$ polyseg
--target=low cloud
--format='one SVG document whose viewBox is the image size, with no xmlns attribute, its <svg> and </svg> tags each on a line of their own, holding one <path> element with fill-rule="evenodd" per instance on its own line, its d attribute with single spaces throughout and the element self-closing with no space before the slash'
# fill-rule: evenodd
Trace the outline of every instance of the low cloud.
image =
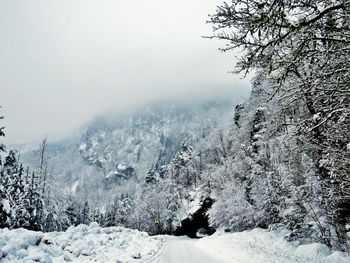
<svg viewBox="0 0 350 263">
<path fill-rule="evenodd" d="M 205 24 L 209 13 L 214 12 L 216 5 L 222 1 L 205 0 L 180 1 L 148 0 L 130 0 L 126 1 L 114 0 L 52 0 L 0 1 L 0 98 L 1 112 L 6 118 L 5 122 L 8 142 L 17 143 L 38 141 L 42 136 L 47 135 L 53 139 L 63 138 L 96 115 L 107 111 L 131 108 L 152 101 L 170 97 L 199 96 L 229 92 L 235 96 L 246 96 L 249 82 L 227 73 L 233 68 L 234 58 L 232 54 L 223 54 L 217 51 L 223 43 L 202 38 L 203 35 L 209 35 L 211 31 L 210 25 Z"/>
</svg>

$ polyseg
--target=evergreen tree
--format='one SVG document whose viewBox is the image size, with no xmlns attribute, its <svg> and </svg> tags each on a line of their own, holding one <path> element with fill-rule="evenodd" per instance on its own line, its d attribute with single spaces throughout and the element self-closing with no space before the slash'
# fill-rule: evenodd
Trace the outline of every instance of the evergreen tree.
<svg viewBox="0 0 350 263">
<path fill-rule="evenodd" d="M 271 89 L 268 100 L 270 110 L 274 111 L 275 117 L 269 130 L 268 137 L 278 139 L 284 137 L 296 144 L 301 151 L 289 155 L 284 161 L 289 162 L 293 175 L 289 177 L 293 187 L 276 187 L 275 182 L 284 182 L 286 175 L 276 172 L 279 168 L 274 163 L 269 177 L 266 182 L 275 190 L 290 193 L 284 208 L 288 212 L 288 206 L 297 208 L 302 213 L 306 213 L 305 218 L 312 216 L 316 219 L 321 240 L 328 245 L 345 250 L 347 245 L 345 226 L 350 219 L 349 170 L 350 153 L 347 148 L 350 140 L 349 87 L 349 55 L 350 50 L 349 17 L 349 1 L 267 1 L 254 0 L 243 2 L 239 0 L 233 0 L 219 6 L 211 19 L 215 32 L 213 37 L 227 41 L 224 51 L 239 48 L 243 50 L 242 56 L 237 64 L 237 72 L 255 70 L 267 80 Z M 300 164 L 295 164 L 295 159 L 300 160 L 306 155 L 314 169 L 314 173 L 302 174 L 308 169 Z M 320 190 L 315 198 L 308 182 L 316 182 Z M 287 143 L 281 147 L 286 151 L 296 148 Z M 291 196 L 301 189 L 304 196 L 297 197 Z M 253 170 L 259 166 L 258 160 L 253 160 L 254 165 Z M 307 199 L 307 204 L 299 201 Z M 240 122 L 240 118 L 235 118 L 236 122 Z M 259 187 L 249 186 L 253 190 Z M 312 203 L 312 208 L 306 208 Z M 269 205 L 271 210 L 275 205 Z"/>
<path fill-rule="evenodd" d="M 2 155 L 5 151 L 5 146 L 0 139 L 0 226 L 2 228 L 6 226 L 7 224 L 8 217 L 10 212 L 9 209 L 9 203 L 7 198 L 7 194 L 8 178 L 3 168 L 3 159 Z M 5 137 L 4 128 L 5 127 L 0 127 L 0 138 Z M 4 117 L 0 115 L 0 119 L 1 121 Z"/>
<path fill-rule="evenodd" d="M 88 200 L 87 199 L 84 203 L 83 208 L 81 214 L 82 212 L 82 216 L 81 223 L 84 224 L 88 225 L 90 222 L 90 208 Z"/>
<path fill-rule="evenodd" d="M 78 221 L 77 210 L 76 204 L 71 197 L 70 199 L 69 197 L 68 202 L 68 203 L 65 209 L 65 212 L 67 219 L 66 227 L 77 225 Z"/>
</svg>

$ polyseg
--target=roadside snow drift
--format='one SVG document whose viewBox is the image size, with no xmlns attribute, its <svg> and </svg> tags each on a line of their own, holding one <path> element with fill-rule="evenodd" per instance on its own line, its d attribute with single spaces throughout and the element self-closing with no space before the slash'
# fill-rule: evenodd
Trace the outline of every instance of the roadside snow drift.
<svg viewBox="0 0 350 263">
<path fill-rule="evenodd" d="M 114 227 L 102 228 L 96 222 L 89 225 L 80 225 L 76 227 L 71 227 L 65 232 L 54 232 L 46 233 L 30 231 L 23 229 L 10 230 L 6 229 L 0 229 L 0 263 L 33 262 L 53 263 L 68 262 L 77 262 L 81 263 L 88 262 L 114 263 L 118 262 L 141 262 L 147 259 L 150 259 L 156 255 L 162 246 L 163 242 L 160 237 L 151 237 L 146 233 L 121 227 Z"/>
<path fill-rule="evenodd" d="M 253 229 L 255 230 L 232 233 L 226 233 L 218 231 L 212 236 L 203 238 L 196 243 L 197 247 L 213 255 L 217 255 L 226 258 L 225 262 L 244 263 L 350 263 L 350 257 L 347 253 L 337 252 L 332 253 L 326 245 L 316 243 L 298 246 L 285 240 L 283 231 L 269 231 L 261 229 Z"/>
</svg>

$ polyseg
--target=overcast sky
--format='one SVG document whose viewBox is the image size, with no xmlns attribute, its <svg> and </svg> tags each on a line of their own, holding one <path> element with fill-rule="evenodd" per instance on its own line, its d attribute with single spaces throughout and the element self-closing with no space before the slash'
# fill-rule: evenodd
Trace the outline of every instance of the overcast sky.
<svg viewBox="0 0 350 263">
<path fill-rule="evenodd" d="M 68 135 L 80 126 L 97 115 L 107 111 L 124 109 L 166 97 L 176 97 L 186 94 L 194 96 L 223 93 L 229 90 L 238 96 L 246 96 L 250 80 L 241 80 L 239 76 L 228 74 L 234 64 L 234 54 L 220 53 L 217 49 L 225 43 L 201 38 L 205 35 L 209 35 L 212 29 L 205 22 L 208 18 L 208 13 L 213 13 L 220 0 L 54 0 L 0 0 L 0 98 L 1 112 L 6 118 L 5 122 L 8 143 L 36 142 L 46 134 L 53 141 Z"/>
</svg>

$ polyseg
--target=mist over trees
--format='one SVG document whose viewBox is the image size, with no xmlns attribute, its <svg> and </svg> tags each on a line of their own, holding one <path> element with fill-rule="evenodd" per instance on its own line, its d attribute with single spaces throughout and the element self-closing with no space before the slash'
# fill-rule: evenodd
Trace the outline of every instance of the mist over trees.
<svg viewBox="0 0 350 263">
<path fill-rule="evenodd" d="M 50 231 L 63 230 L 72 225 L 87 224 L 94 221 L 103 226 L 123 226 L 146 231 L 151 234 L 175 234 L 185 219 L 192 220 L 197 211 L 203 211 L 204 202 L 209 201 L 212 207 L 205 207 L 205 214 L 200 220 L 207 220 L 212 228 L 223 228 L 227 231 L 239 231 L 255 228 L 286 228 L 290 230 L 287 239 L 303 242 L 319 241 L 334 249 L 349 251 L 350 195 L 350 1 L 257 1 L 232 0 L 217 7 L 216 13 L 209 17 L 214 30 L 212 37 L 226 42 L 221 51 L 242 50 L 234 72 L 254 73 L 251 96 L 246 102 L 236 105 L 230 121 L 219 129 L 213 125 L 204 129 L 194 126 L 197 133 L 191 133 L 190 139 L 177 135 L 188 134 L 181 122 L 187 121 L 180 109 L 169 113 L 160 110 L 136 119 L 133 127 L 118 122 L 114 131 L 107 124 L 102 137 L 98 131 L 88 130 L 80 151 L 90 165 L 97 165 L 112 175 L 121 177 L 126 169 L 132 174 L 119 182 L 125 189 L 119 192 L 110 191 L 114 196 L 106 202 L 97 203 L 88 196 L 93 189 L 85 189 L 84 197 L 61 190 L 55 182 L 45 138 L 39 146 L 37 162 L 29 169 L 21 164 L 18 151 L 9 151 L 0 143 L 1 156 L 0 161 L 0 227 L 16 228 L 21 227 L 35 230 Z M 113 154 L 121 149 L 110 149 L 113 142 L 118 146 L 125 140 L 124 155 L 138 163 L 142 160 L 142 148 L 153 143 L 141 143 L 146 133 L 153 140 L 157 139 L 162 147 L 154 151 L 150 145 L 148 151 L 154 162 L 143 162 L 149 166 L 147 173 L 135 177 L 134 168 L 121 163 L 116 167 Z M 169 124 L 177 118 L 180 127 L 166 125 L 160 126 L 155 125 L 162 114 L 167 116 L 159 122 Z M 104 139 L 120 133 L 118 138 L 112 142 Z M 166 137 L 171 126 L 173 135 Z M 0 128 L 0 138 L 5 134 Z M 128 137 L 129 130 L 133 137 Z"/>
<path fill-rule="evenodd" d="M 7 150 L 3 143 L 0 143 L 1 148 L 0 159 L 0 227 L 13 229 L 18 228 L 24 228 L 37 231 L 61 231 L 66 229 L 70 226 L 89 222 L 90 214 L 89 212 L 88 201 L 83 202 L 76 198 L 71 197 L 67 193 L 60 191 L 49 169 L 50 165 L 50 160 L 46 154 L 47 140 L 46 138 L 40 143 L 38 154 L 37 165 L 30 168 L 23 165 L 20 160 L 20 152 L 16 150 Z M 3 127 L 1 130 L 1 137 L 5 136 Z"/>
</svg>

